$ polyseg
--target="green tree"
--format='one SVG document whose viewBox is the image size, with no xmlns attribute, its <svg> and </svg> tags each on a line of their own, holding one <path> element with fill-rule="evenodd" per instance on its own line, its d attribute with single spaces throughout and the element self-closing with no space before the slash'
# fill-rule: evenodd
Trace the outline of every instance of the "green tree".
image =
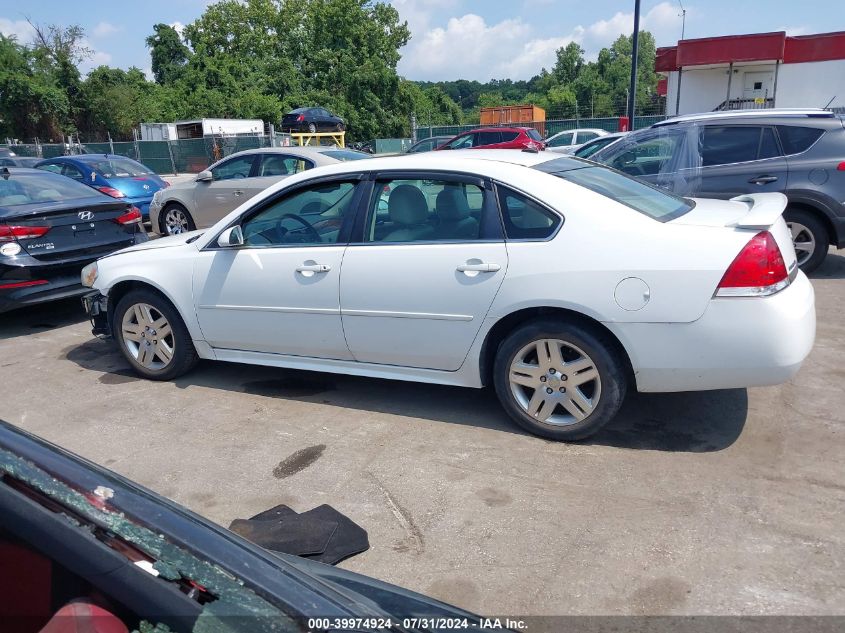
<svg viewBox="0 0 845 633">
<path fill-rule="evenodd" d="M 146 46 L 150 49 L 151 59 L 151 68 L 156 82 L 160 84 L 170 83 L 178 79 L 188 61 L 190 52 L 188 48 L 182 41 L 176 29 L 166 24 L 160 23 L 153 26 L 154 34 L 145 38 Z"/>
</svg>

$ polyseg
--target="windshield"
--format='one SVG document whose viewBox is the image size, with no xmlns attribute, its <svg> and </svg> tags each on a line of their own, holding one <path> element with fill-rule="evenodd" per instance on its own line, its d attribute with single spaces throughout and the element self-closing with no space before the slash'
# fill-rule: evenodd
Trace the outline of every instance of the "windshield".
<svg viewBox="0 0 845 633">
<path fill-rule="evenodd" d="M 351 150 L 328 150 L 320 152 L 324 155 L 341 161 L 347 161 L 365 159 L 371 158 L 371 156 L 362 152 Z"/>
<path fill-rule="evenodd" d="M 609 168 L 570 158 L 561 158 L 538 164 L 535 168 L 588 189 L 627 206 L 658 221 L 665 222 L 676 218 L 690 211 L 694 206 L 693 202 L 675 195 Z"/>
<path fill-rule="evenodd" d="M 14 173 L 8 178 L 0 178 L 0 206 L 7 207 L 30 204 L 40 202 L 53 202 L 89 198 L 102 195 L 89 187 L 64 176 L 53 174 L 49 172 L 39 171 L 35 172 Z"/>
<path fill-rule="evenodd" d="M 151 175 L 153 172 L 143 165 L 130 159 L 121 157 L 108 157 L 108 158 L 85 160 L 85 164 L 90 167 L 101 176 L 105 178 L 137 177 L 138 176 Z"/>
</svg>

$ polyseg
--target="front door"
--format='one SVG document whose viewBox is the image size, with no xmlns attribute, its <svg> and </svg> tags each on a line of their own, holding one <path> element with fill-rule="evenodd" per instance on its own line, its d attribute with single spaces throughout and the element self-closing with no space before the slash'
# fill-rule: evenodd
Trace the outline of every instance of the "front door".
<svg viewBox="0 0 845 633">
<path fill-rule="evenodd" d="M 196 261 L 194 272 L 194 294 L 199 322 L 205 339 L 212 347 L 218 348 L 335 359 L 350 359 L 341 324 L 339 300 L 339 282 L 346 243 L 346 232 L 355 210 L 357 182 L 341 180 L 311 184 L 262 202 L 255 210 L 247 213 L 241 223 L 245 244 L 239 248 L 207 248 Z"/>
<path fill-rule="evenodd" d="M 445 176 L 403 174 L 401 178 L 382 178 L 376 181 L 373 198 L 358 243 L 350 245 L 344 259 L 341 286 L 341 303 L 344 333 L 351 352 L 356 361 L 451 371 L 460 369 L 507 271 L 507 253 L 492 192 L 479 180 Z"/>
<path fill-rule="evenodd" d="M 211 226 L 252 196 L 250 194 L 251 177 L 253 173 L 253 166 L 258 158 L 258 154 L 246 154 L 239 156 L 233 157 L 211 169 L 212 181 L 201 181 L 196 183 L 194 197 L 196 216 L 199 226 Z"/>
<path fill-rule="evenodd" d="M 748 72 L 744 73 L 743 93 L 743 98 L 748 100 L 761 99 L 765 99 L 772 96 L 773 80 L 774 75 L 772 71 L 766 72 Z"/>
</svg>

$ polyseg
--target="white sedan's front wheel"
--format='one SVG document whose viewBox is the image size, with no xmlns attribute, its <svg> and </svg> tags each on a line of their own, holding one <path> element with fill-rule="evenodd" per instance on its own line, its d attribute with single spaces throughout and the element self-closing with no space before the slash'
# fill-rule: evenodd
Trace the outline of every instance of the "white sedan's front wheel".
<svg viewBox="0 0 845 633">
<path fill-rule="evenodd" d="M 136 372 L 146 378 L 157 380 L 169 380 L 184 374 L 196 364 L 198 357 L 190 336 L 180 316 L 170 302 L 154 290 L 138 289 L 129 292 L 119 300 L 114 312 L 114 333 L 122 353 Z"/>
<path fill-rule="evenodd" d="M 505 409 L 518 424 L 532 433 L 557 440 L 578 440 L 593 434 L 616 415 L 625 395 L 627 381 L 617 351 L 606 338 L 578 325 L 548 320 L 539 320 L 519 328 L 503 341 L 498 351 L 494 368 L 494 380 L 497 394 Z"/>
</svg>

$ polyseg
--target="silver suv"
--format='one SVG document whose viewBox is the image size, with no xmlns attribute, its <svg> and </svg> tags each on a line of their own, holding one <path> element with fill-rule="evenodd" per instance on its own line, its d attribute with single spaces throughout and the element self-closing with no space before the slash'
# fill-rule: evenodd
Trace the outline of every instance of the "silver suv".
<svg viewBox="0 0 845 633">
<path fill-rule="evenodd" d="M 845 118 L 824 110 L 797 110 L 769 109 L 710 113 L 672 118 L 631 134 L 594 154 L 591 159 L 670 190 L 679 195 L 727 199 L 741 194 L 772 191 L 784 193 L 790 201 L 784 216 L 791 229 L 800 268 L 808 273 L 819 266 L 827 254 L 828 246 L 845 247 Z"/>
</svg>

